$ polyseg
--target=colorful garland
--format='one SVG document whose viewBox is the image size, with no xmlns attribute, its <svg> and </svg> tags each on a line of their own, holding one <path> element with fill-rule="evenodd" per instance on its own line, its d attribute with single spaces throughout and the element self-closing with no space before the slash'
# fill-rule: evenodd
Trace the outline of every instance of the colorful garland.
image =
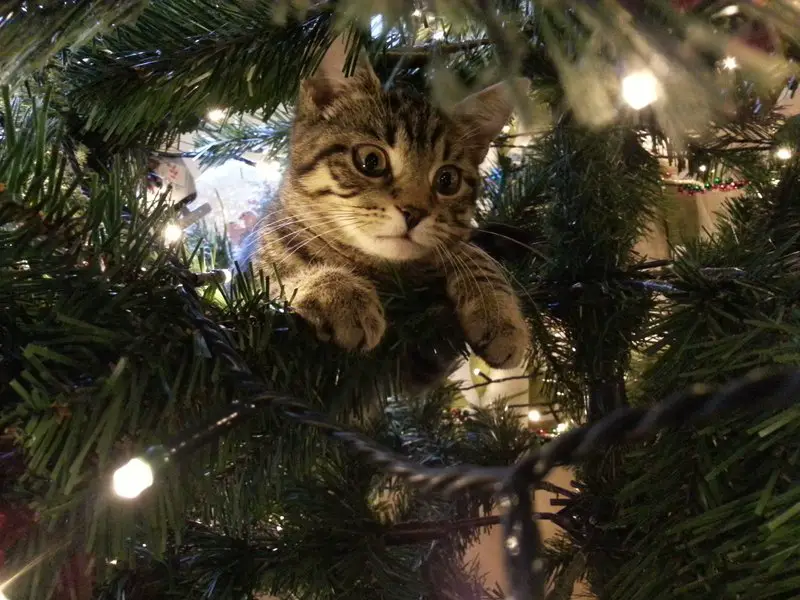
<svg viewBox="0 0 800 600">
<path fill-rule="evenodd" d="M 746 180 L 735 180 L 731 178 L 724 179 L 716 178 L 711 181 L 691 183 L 683 183 L 678 186 L 678 193 L 690 195 L 695 195 L 699 193 L 705 193 L 713 191 L 728 191 L 737 190 L 747 186 L 749 182 Z"/>
</svg>

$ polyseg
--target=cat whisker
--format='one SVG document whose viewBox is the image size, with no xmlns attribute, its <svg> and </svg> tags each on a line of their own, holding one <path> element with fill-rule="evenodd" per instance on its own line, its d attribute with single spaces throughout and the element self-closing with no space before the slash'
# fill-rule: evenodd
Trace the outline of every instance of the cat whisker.
<svg viewBox="0 0 800 600">
<path fill-rule="evenodd" d="M 267 234 L 279 228 L 294 223 L 304 223 L 312 219 L 317 219 L 335 216 L 345 216 L 351 213 L 345 211 L 337 212 L 333 212 L 329 210 L 319 210 L 321 211 L 310 212 L 299 218 L 292 216 L 266 223 L 262 226 L 256 226 L 255 230 L 260 234 Z"/>
<path fill-rule="evenodd" d="M 530 251 L 540 258 L 544 258 L 544 255 L 538 250 L 532 246 L 519 241 L 509 236 L 504 235 L 493 231 L 481 228 L 477 228 L 476 230 L 486 234 L 493 235 L 502 239 L 504 239 L 516 244 Z"/>
<path fill-rule="evenodd" d="M 482 286 L 481 287 L 468 265 L 457 255 L 445 246 L 443 244 L 442 248 L 445 254 L 449 259 L 455 270 L 458 277 L 467 285 L 474 287 L 475 295 L 478 297 L 484 316 L 488 318 L 488 308 L 485 299 Z"/>
<path fill-rule="evenodd" d="M 280 264 L 286 260 L 313 241 L 323 236 L 328 235 L 336 231 L 344 229 L 352 226 L 352 223 L 348 223 L 346 222 L 334 227 L 332 227 L 322 232 L 317 234 L 306 240 L 296 247 L 291 249 L 281 260 L 278 264 Z"/>
<path fill-rule="evenodd" d="M 475 292 L 480 301 L 481 307 L 485 318 L 489 318 L 489 308 L 486 301 L 486 296 L 484 293 L 484 287 L 478 282 L 477 278 L 470 267 L 466 262 L 463 257 L 471 258 L 468 253 L 460 255 L 450 251 L 451 255 L 463 266 L 463 271 L 471 280 L 474 286 Z M 473 264 L 477 267 L 477 263 L 473 260 Z"/>
<path fill-rule="evenodd" d="M 528 290 L 511 271 L 496 259 L 483 249 L 465 242 L 461 242 L 461 243 L 469 246 L 472 250 L 476 251 L 499 268 L 503 274 L 507 276 L 511 281 L 517 285 L 517 288 L 523 292 L 533 305 L 535 305 L 535 301 Z"/>
<path fill-rule="evenodd" d="M 320 222 L 308 224 L 307 226 L 293 230 L 279 237 L 267 240 L 268 243 L 274 244 L 282 241 L 289 237 L 289 241 L 302 234 L 309 231 L 313 232 L 313 226 L 325 226 L 337 222 L 338 219 L 332 218 L 328 218 Z"/>
<path fill-rule="evenodd" d="M 328 222 L 334 222 L 338 219 L 347 218 L 352 215 L 342 214 L 344 215 L 331 215 L 319 216 L 307 219 L 284 223 L 275 227 L 270 230 L 263 230 L 258 233 L 261 235 L 266 236 L 276 232 L 283 228 L 287 228 L 295 224 L 304 225 L 302 228 L 287 232 L 286 236 L 293 233 L 305 231 L 314 227 L 326 224 Z"/>
</svg>

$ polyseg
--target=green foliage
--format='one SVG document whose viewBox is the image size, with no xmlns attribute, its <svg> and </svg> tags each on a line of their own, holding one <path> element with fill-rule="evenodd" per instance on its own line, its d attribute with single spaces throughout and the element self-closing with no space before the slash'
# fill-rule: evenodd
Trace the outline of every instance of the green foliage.
<svg viewBox="0 0 800 600">
<path fill-rule="evenodd" d="M 49 58 L 58 52 L 71 47 L 84 44 L 97 34 L 128 21 L 133 21 L 147 4 L 149 0 L 82 0 L 60 3 L 45 2 L 31 3 L 24 0 L 4 0 L 0 5 L 0 61 L 0 85 L 11 83 L 45 65 Z"/>
<path fill-rule="evenodd" d="M 27 472 L 1 499 L 29 502 L 40 516 L 27 539 L 13 548 L 1 579 L 22 570 L 7 592 L 15 600 L 41 600 L 51 592 L 60 566 L 79 549 L 96 557 L 100 598 L 241 600 L 265 591 L 281 597 L 429 599 L 492 597 L 475 566 L 463 564 L 464 551 L 488 522 L 486 497 L 429 498 L 404 488 L 317 431 L 268 406 L 240 427 L 159 472 L 157 485 L 133 505 L 110 497 L 109 476 L 114 466 L 246 397 L 239 374 L 204 342 L 181 294 L 176 269 L 231 267 L 225 242 L 194 231 L 185 246 L 165 248 L 160 230 L 172 215 L 166 198 L 148 206 L 142 198 L 143 150 L 161 147 L 178 133 L 202 129 L 201 161 L 214 163 L 258 149 L 279 157 L 286 145 L 291 102 L 301 77 L 311 71 L 330 40 L 335 7 L 365 28 L 374 6 L 362 0 L 317 3 L 309 13 L 304 2 L 172 0 L 161 2 L 2 3 L 0 9 L 0 83 L 34 74 L 2 99 L 0 159 L 0 422 L 25 452 Z M 796 142 L 797 119 L 783 120 L 769 109 L 776 98 L 762 76 L 786 72 L 781 61 L 748 59 L 741 82 L 720 77 L 713 61 L 726 46 L 701 24 L 720 26 L 715 3 L 702 3 L 694 20 L 679 17 L 658 0 L 631 4 L 627 17 L 615 3 L 571 5 L 450 0 L 438 3 L 451 22 L 440 44 L 421 28 L 410 3 L 381 7 L 394 28 L 368 43 L 383 79 L 403 79 L 447 100 L 484 81 L 521 72 L 532 79 L 554 125 L 523 151 L 519 166 L 503 155 L 480 218 L 480 242 L 506 266 L 520 292 L 536 341 L 532 369 L 543 373 L 547 398 L 575 421 L 595 420 L 626 402 L 651 403 L 694 381 L 723 382 L 757 365 L 797 364 L 798 163 L 778 164 L 763 153 Z M 567 534 L 549 552 L 556 600 L 580 577 L 603 599 L 795 597 L 798 584 L 798 410 L 730 419 L 699 430 L 668 431 L 646 444 L 615 449 L 582 468 L 580 493 L 569 501 L 561 520 Z M 404 371 L 465 351 L 450 311 L 438 309 L 440 286 L 411 290 L 399 283 L 381 290 L 393 328 L 379 350 L 366 356 L 347 354 L 320 342 L 254 274 L 239 274 L 230 288 L 212 283 L 201 291 L 203 309 L 262 384 L 374 438 L 423 465 L 511 464 L 537 443 L 510 411 L 480 410 L 463 424 L 446 417 L 456 391 L 445 387 L 415 399 L 398 393 Z M 645 148 L 645 131 L 652 140 L 671 140 L 666 153 L 680 164 L 736 167 L 753 183 L 747 197 L 731 203 L 731 216 L 710 240 L 690 242 L 679 259 L 660 272 L 640 262 L 632 248 L 659 209 L 662 193 L 657 161 Z M 669 60 L 664 103 L 635 117 L 617 110 L 618 67 Z M 781 1 L 752 8 L 788 35 L 798 34 L 796 10 Z M 225 109 L 229 118 L 217 128 L 203 121 L 209 108 Z M 724 115 L 724 95 L 734 107 Z"/>
<path fill-rule="evenodd" d="M 117 28 L 67 57 L 62 78 L 71 109 L 83 117 L 86 129 L 93 130 L 123 146 L 135 143 L 157 146 L 176 133 L 194 130 L 209 109 L 221 107 L 232 112 L 249 111 L 270 115 L 281 103 L 293 100 L 300 77 L 316 64 L 329 41 L 330 11 L 323 10 L 303 20 L 280 24 L 274 19 L 275 2 L 213 2 L 209 0 L 188 0 L 179 2 L 154 2 L 142 13 L 135 25 Z"/>
<path fill-rule="evenodd" d="M 735 598 L 742 594 L 756 598 L 796 598 L 798 570 L 798 461 L 800 454 L 800 412 L 793 407 L 775 414 L 744 415 L 712 423 L 698 431 L 680 430 L 662 433 L 653 443 L 610 453 L 604 464 L 595 464 L 596 471 L 583 470 L 584 484 L 596 494 L 613 500 L 613 512 L 601 520 L 597 551 L 590 553 L 590 582 L 608 599 Z M 796 266 L 797 218 L 785 219 L 796 212 L 799 197 L 793 184 L 798 174 L 796 163 L 788 168 L 783 181 L 766 196 L 750 195 L 732 202 L 730 213 L 711 240 L 693 243 L 673 266 L 674 284 L 682 292 L 670 297 L 648 333 L 659 341 L 651 348 L 658 356 L 640 379 L 642 400 L 653 401 L 694 381 L 725 382 L 757 366 L 798 363 L 798 315 L 796 304 L 800 283 Z M 776 227 L 775 213 L 782 214 L 781 225 Z M 611 557 L 606 549 L 617 548 Z"/>
<path fill-rule="evenodd" d="M 62 148 L 65 132 L 45 97 L 12 95 L 5 89 L 5 127 L 0 152 L 0 306 L 2 422 L 25 450 L 28 473 L 17 485 L 29 494 L 40 517 L 24 545 L 15 549 L 8 572 L 22 568 L 32 557 L 49 559 L 23 571 L 7 592 L 16 599 L 46 597 L 64 560 L 78 547 L 96 557 L 99 581 L 110 578 L 103 597 L 172 598 L 188 592 L 218 600 L 250 597 L 255 590 L 312 598 L 373 597 L 378 589 L 386 598 L 452 597 L 459 585 L 481 590 L 480 582 L 460 563 L 464 550 L 481 525 L 450 526 L 477 517 L 488 498 L 463 499 L 458 503 L 430 501 L 403 490 L 311 427 L 298 424 L 269 406 L 220 440 L 157 472 L 158 484 L 133 505 L 111 497 L 109 474 L 124 460 L 202 421 L 243 394 L 225 357 L 212 356 L 189 315 L 176 275 L 176 265 L 214 266 L 215 251 L 202 241 L 191 250 L 165 246 L 160 231 L 171 215 L 164 201 L 147 207 L 142 196 L 145 171 L 121 163 L 103 180 L 73 172 Z M 441 421 L 453 396 L 443 391 L 427 400 L 429 407 L 391 420 L 375 410 L 393 393 L 410 361 L 436 353 L 453 356 L 464 346 L 459 334 L 443 339 L 440 327 L 454 317 L 431 301 L 443 289 L 384 289 L 387 311 L 400 326 L 390 333 L 382 349 L 368 356 L 350 355 L 317 340 L 310 329 L 262 291 L 267 288 L 251 275 L 238 275 L 231 289 L 209 288 L 203 296 L 206 316 L 225 327 L 230 341 L 262 383 L 277 392 L 293 395 L 331 418 L 366 430 L 396 450 L 413 456 L 423 447 L 444 466 L 479 457 L 492 464 L 507 464 L 533 442 L 504 418 L 482 417 L 468 428 Z M 439 573 L 450 583 L 443 585 L 432 574 Z"/>
</svg>

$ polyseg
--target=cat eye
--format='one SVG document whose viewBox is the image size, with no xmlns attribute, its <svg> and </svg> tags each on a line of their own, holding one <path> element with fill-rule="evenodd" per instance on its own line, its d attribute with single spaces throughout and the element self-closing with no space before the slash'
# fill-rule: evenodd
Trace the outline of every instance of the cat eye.
<svg viewBox="0 0 800 600">
<path fill-rule="evenodd" d="M 436 173 L 434 180 L 434 187 L 437 193 L 443 196 L 450 196 L 454 195 L 460 190 L 462 178 L 460 169 L 454 166 L 442 166 Z"/>
<path fill-rule="evenodd" d="M 356 168 L 363 174 L 369 177 L 382 177 L 389 171 L 389 161 L 385 151 L 377 146 L 369 144 L 363 144 L 353 148 L 353 161 Z"/>
</svg>

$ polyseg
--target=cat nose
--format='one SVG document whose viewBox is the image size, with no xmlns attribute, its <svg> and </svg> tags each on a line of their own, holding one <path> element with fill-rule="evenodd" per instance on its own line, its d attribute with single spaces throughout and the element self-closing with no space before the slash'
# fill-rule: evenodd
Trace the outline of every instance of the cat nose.
<svg viewBox="0 0 800 600">
<path fill-rule="evenodd" d="M 402 214 L 409 231 L 419 224 L 421 220 L 427 216 L 427 211 L 419 208 L 408 206 L 402 207 L 398 206 L 397 208 Z"/>
</svg>

